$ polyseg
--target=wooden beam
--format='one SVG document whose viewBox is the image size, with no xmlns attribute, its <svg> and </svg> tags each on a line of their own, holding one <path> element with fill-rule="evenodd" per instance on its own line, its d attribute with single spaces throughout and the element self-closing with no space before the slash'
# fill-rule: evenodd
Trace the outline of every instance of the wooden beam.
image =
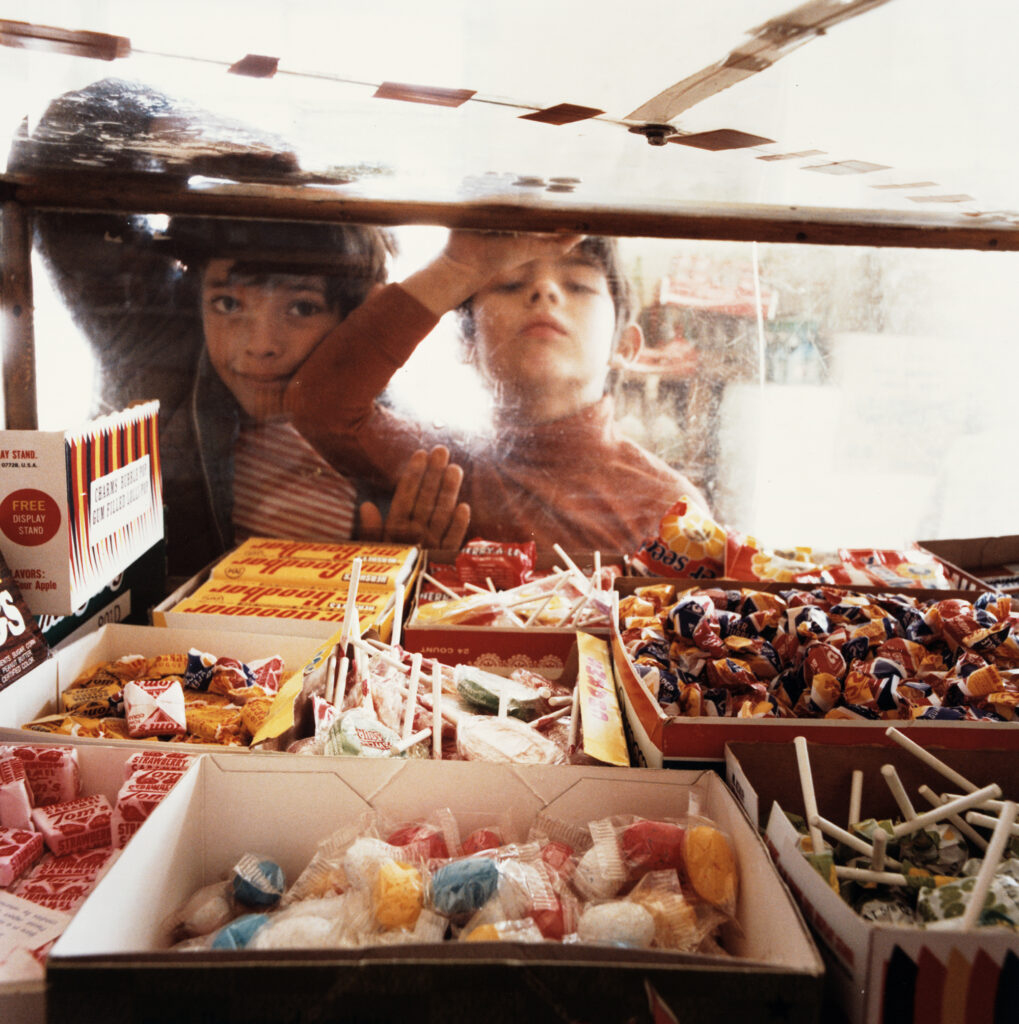
<svg viewBox="0 0 1019 1024">
<path fill-rule="evenodd" d="M 190 189 L 185 182 L 165 175 L 117 175 L 76 170 L 73 175 L 51 175 L 7 180 L 6 191 L 23 204 L 41 209 L 142 213 L 182 214 L 283 220 L 370 223 L 388 226 L 422 224 L 497 231 L 558 231 L 625 236 L 778 243 L 1019 251 L 1019 219 L 1016 215 L 976 216 L 805 207 L 683 203 L 616 206 L 491 200 L 486 202 L 385 200 L 348 195 L 343 185 L 240 183 Z"/>
<path fill-rule="evenodd" d="M 8 429 L 36 430 L 38 426 L 34 331 L 34 311 L 31 269 L 31 215 L 19 202 L 5 201 L 0 206 L 0 309 L 2 313 L 2 333 L 0 337 L 2 348 L 2 374 L 5 424 Z"/>
</svg>

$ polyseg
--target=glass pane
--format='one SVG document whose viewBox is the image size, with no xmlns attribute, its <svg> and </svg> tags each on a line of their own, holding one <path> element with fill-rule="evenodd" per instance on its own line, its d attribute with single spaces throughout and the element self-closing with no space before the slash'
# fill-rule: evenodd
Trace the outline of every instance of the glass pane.
<svg viewBox="0 0 1019 1024">
<path fill-rule="evenodd" d="M 914 539 L 1013 533 L 1019 486 L 1008 469 L 1008 442 L 999 422 L 1008 409 L 1019 360 L 1012 337 L 1019 307 L 1012 283 L 1019 272 L 1019 254 L 697 242 L 648 238 L 619 239 L 623 268 L 635 291 L 634 320 L 643 330 L 644 347 L 610 373 L 607 358 L 588 373 L 602 373 L 619 433 L 682 474 L 703 492 L 717 521 L 774 546 L 900 545 Z M 202 290 L 179 252 L 172 238 L 224 238 L 224 223 L 188 222 L 186 233 L 160 215 L 123 221 L 80 215 L 49 215 L 40 221 L 51 261 L 39 259 L 36 287 L 42 427 L 64 426 L 90 411 L 154 396 L 162 401 L 165 493 L 180 515 L 168 519 L 181 573 L 199 569 L 210 552 L 187 553 L 194 510 L 216 505 L 228 532 L 234 509 L 230 486 L 237 433 L 259 417 L 244 383 L 216 376 L 223 369 L 203 356 Z M 522 464 L 521 451 L 506 442 L 506 380 L 464 362 L 460 320 L 452 312 L 438 320 L 380 396 L 391 420 L 409 425 L 410 439 L 446 440 L 470 474 L 480 466 L 513 476 Z M 602 549 L 631 551 L 679 495 L 664 489 L 650 509 L 634 498 L 627 529 L 600 520 L 599 501 L 619 499 L 608 461 L 597 487 L 561 459 L 578 442 L 567 417 L 550 432 L 547 423 L 517 419 L 512 444 L 531 432 L 555 452 L 560 478 L 519 485 L 558 507 L 564 544 L 598 538 Z M 398 282 L 434 259 L 447 241 L 446 229 L 406 227 L 394 231 L 399 246 L 388 275 Z M 360 497 L 386 502 L 393 476 L 337 461 L 335 466 Z M 339 403 L 363 385 L 364 366 L 340 363 L 328 385 Z M 525 539 L 519 508 L 507 503 L 504 524 L 487 512 L 488 539 Z M 383 331 L 360 336 L 352 352 L 372 362 L 389 335 L 386 317 L 403 315 L 383 307 Z M 377 462 L 391 471 L 409 451 L 407 435 L 399 434 Z M 291 255 L 296 238 L 287 226 L 269 224 L 259 242 L 279 233 Z M 62 267 L 62 285 L 54 288 L 51 265 Z M 547 375 L 565 373 L 561 364 L 549 362 Z M 308 271 L 289 262 L 290 276 Z M 577 450 L 578 465 L 592 452 Z"/>
</svg>

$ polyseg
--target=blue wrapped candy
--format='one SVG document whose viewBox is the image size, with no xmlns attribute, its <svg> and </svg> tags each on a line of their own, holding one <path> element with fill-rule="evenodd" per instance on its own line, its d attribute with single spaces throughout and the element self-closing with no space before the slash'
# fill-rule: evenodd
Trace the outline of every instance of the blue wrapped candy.
<svg viewBox="0 0 1019 1024">
<path fill-rule="evenodd" d="M 265 914 L 247 914 L 237 918 L 219 930 L 215 935 L 212 942 L 212 949 L 244 949 L 254 936 L 269 921 L 269 916 Z"/>
<path fill-rule="evenodd" d="M 278 903 L 285 889 L 285 878 L 283 870 L 275 861 L 260 858 L 252 854 L 245 854 L 234 867 L 231 882 L 234 895 L 238 901 L 248 906 L 261 907 L 270 907 Z"/>
<path fill-rule="evenodd" d="M 455 917 L 471 914 L 485 905 L 498 889 L 499 872 L 496 862 L 489 858 L 475 857 L 454 861 L 439 868 L 432 876 L 432 901 L 436 911 L 446 916 Z"/>
</svg>

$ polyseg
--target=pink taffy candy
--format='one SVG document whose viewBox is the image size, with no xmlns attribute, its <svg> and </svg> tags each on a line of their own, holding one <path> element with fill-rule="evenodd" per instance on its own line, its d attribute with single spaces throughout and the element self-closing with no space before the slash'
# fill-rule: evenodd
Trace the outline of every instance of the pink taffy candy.
<svg viewBox="0 0 1019 1024">
<path fill-rule="evenodd" d="M 9 747 L 12 753 L 21 760 L 33 794 L 33 806 L 40 806 L 72 800 L 81 794 L 81 785 L 78 754 L 77 748 L 67 746 L 32 744 L 20 744 Z"/>
<path fill-rule="evenodd" d="M 100 793 L 68 802 L 35 809 L 32 813 L 32 822 L 42 834 L 47 848 L 57 855 L 111 845 L 111 826 L 112 808 L 107 798 Z"/>
<path fill-rule="evenodd" d="M 119 791 L 111 819 L 111 843 L 116 848 L 122 848 L 176 783 L 178 775 L 168 780 L 145 782 L 143 776 L 162 774 L 158 772 L 137 773 L 122 785 Z"/>
<path fill-rule="evenodd" d="M 17 879 L 43 854 L 43 841 L 40 833 L 24 829 L 14 829 L 0 826 L 0 887 L 8 887 Z"/>
<path fill-rule="evenodd" d="M 32 793 L 23 764 L 18 758 L 10 754 L 0 755 L 0 826 L 13 829 L 31 829 Z"/>
<path fill-rule="evenodd" d="M 21 880 L 14 889 L 14 894 L 21 898 L 48 908 L 72 914 L 84 901 L 94 887 L 94 882 L 84 880 L 48 877 L 38 878 L 30 876 Z"/>
<path fill-rule="evenodd" d="M 44 877 L 95 882 L 104 874 L 114 855 L 114 851 L 109 848 L 97 848 L 58 856 L 46 852 L 31 871 L 31 877 L 35 879 Z"/>
<path fill-rule="evenodd" d="M 137 772 L 151 770 L 174 771 L 182 774 L 189 768 L 194 759 L 193 755 L 175 751 L 145 750 L 130 755 L 125 762 L 125 781 Z"/>
<path fill-rule="evenodd" d="M 169 677 L 161 679 L 147 679 L 127 683 L 124 688 L 124 701 L 129 735 L 133 737 L 168 736 L 185 733 L 187 729 L 183 688 L 179 678 Z"/>
</svg>

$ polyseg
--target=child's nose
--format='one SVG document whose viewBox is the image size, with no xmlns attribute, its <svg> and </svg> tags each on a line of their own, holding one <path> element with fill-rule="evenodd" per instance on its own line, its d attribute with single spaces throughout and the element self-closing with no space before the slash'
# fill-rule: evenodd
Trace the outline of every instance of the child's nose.
<svg viewBox="0 0 1019 1024">
<path fill-rule="evenodd" d="M 245 348 L 249 355 L 265 358 L 277 354 L 279 350 L 278 334 L 270 318 L 257 316 L 250 319 L 245 338 Z"/>
<path fill-rule="evenodd" d="M 531 302 L 536 302 L 544 300 L 551 301 L 558 301 L 561 297 L 561 289 L 558 282 L 552 277 L 543 277 L 534 278 L 531 284 L 530 293 Z"/>
</svg>

